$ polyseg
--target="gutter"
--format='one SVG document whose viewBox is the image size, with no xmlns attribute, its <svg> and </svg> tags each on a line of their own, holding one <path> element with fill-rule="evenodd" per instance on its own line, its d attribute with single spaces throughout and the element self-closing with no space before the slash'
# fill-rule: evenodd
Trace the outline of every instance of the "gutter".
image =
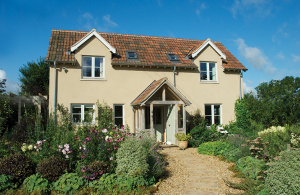
<svg viewBox="0 0 300 195">
<path fill-rule="evenodd" d="M 174 65 L 173 76 L 173 83 L 174 87 L 176 87 L 175 78 L 176 65 L 175 67 Z"/>
<path fill-rule="evenodd" d="M 56 99 L 57 85 L 57 72 L 56 65 L 56 61 L 54 61 L 55 74 L 55 78 L 54 83 L 55 81 L 54 88 L 54 123 L 56 120 Z"/>
<path fill-rule="evenodd" d="M 242 97 L 241 84 L 242 70 L 241 70 L 239 74 L 239 83 L 240 97 L 240 101 Z"/>
</svg>

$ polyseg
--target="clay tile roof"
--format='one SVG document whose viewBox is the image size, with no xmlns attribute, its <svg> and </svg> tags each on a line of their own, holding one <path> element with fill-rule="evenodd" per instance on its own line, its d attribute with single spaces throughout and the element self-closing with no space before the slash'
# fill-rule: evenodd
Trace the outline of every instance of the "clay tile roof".
<svg viewBox="0 0 300 195">
<path fill-rule="evenodd" d="M 136 104 L 140 103 L 148 97 L 151 93 L 152 92 L 158 87 L 160 86 L 160 84 L 164 82 L 167 78 L 163 77 L 165 78 L 158 79 L 160 80 L 155 81 L 148 86 L 149 87 L 136 98 L 138 99 L 135 99 L 132 103 L 132 105 L 136 105 Z"/>
<path fill-rule="evenodd" d="M 120 55 L 120 58 L 114 57 L 112 61 L 112 65 L 120 65 L 124 64 L 129 65 L 162 66 L 173 66 L 197 68 L 198 66 L 193 63 L 190 59 L 183 59 L 189 54 L 192 49 L 195 50 L 205 41 L 201 40 L 187 39 L 149 36 L 110 33 L 98 32 L 112 47 L 116 48 L 116 53 Z M 76 62 L 74 54 L 66 54 L 65 52 L 70 50 L 71 46 L 80 40 L 90 32 L 86 31 L 78 31 L 56 30 L 52 30 L 48 51 L 46 58 L 47 61 Z M 219 42 L 212 41 L 226 56 L 226 61 L 223 62 L 223 68 L 248 70 Z M 125 51 L 136 51 L 139 61 L 127 61 Z M 167 53 L 175 53 L 179 59 L 181 63 L 171 63 L 166 54 Z"/>
</svg>

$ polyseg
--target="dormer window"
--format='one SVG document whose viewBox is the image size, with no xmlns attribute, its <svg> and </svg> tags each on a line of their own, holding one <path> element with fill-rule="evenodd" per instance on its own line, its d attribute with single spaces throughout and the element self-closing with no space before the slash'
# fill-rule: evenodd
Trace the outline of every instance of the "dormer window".
<svg viewBox="0 0 300 195">
<path fill-rule="evenodd" d="M 125 52 L 126 54 L 127 61 L 139 61 L 136 51 L 127 51 Z"/>
<path fill-rule="evenodd" d="M 172 53 L 167 53 L 167 56 L 169 60 L 173 63 L 180 63 L 180 61 L 176 54 Z"/>
</svg>

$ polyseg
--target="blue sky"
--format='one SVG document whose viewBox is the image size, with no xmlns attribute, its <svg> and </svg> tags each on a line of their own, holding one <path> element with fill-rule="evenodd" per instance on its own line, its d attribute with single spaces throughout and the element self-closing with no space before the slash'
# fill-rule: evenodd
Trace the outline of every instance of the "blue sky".
<svg viewBox="0 0 300 195">
<path fill-rule="evenodd" d="M 0 70 L 0 79 L 7 79 L 7 90 L 16 92 L 19 81 L 19 68 L 30 61 L 35 61 L 40 57 L 46 57 L 52 28 L 54 29 L 89 31 L 94 28 L 101 32 L 111 32 L 129 34 L 158 36 L 205 40 L 209 38 L 214 41 L 220 41 L 243 65 L 249 69 L 244 75 L 244 89 L 246 93 L 257 86 L 262 82 L 267 82 L 273 79 L 281 79 L 286 76 L 300 77 L 300 0 L 229 0 L 217 1 L 175 0 L 119 1 L 115 0 L 95 1 L 69 0 L 59 1 L 44 1 L 40 0 L 18 1 L 0 1 Z"/>
</svg>

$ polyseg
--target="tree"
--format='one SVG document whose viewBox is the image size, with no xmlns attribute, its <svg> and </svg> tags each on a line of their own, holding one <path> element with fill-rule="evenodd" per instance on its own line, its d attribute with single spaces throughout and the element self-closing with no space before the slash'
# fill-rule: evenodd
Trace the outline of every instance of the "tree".
<svg viewBox="0 0 300 195">
<path fill-rule="evenodd" d="M 0 79 L 0 94 L 4 93 L 6 90 L 3 89 L 7 86 L 5 86 L 6 80 L 7 79 L 2 79 L 1 81 Z"/>
<path fill-rule="evenodd" d="M 264 123 L 266 126 L 271 125 L 278 125 L 293 124 L 299 122 L 300 118 L 300 78 L 298 77 L 287 76 L 281 80 L 272 80 L 268 82 L 261 83 L 256 89 L 257 95 L 250 93 L 246 94 L 244 98 L 250 119 L 259 122 Z"/>
<path fill-rule="evenodd" d="M 30 95 L 37 95 L 40 93 L 43 95 L 48 95 L 49 93 L 49 65 L 45 60 L 44 58 L 40 57 L 41 58 L 37 60 L 37 64 L 36 62 L 27 62 L 27 64 L 22 66 L 19 70 L 21 74 L 19 79 L 21 83 L 20 87 L 21 89 L 21 94 L 25 94 L 26 93 Z"/>
</svg>

